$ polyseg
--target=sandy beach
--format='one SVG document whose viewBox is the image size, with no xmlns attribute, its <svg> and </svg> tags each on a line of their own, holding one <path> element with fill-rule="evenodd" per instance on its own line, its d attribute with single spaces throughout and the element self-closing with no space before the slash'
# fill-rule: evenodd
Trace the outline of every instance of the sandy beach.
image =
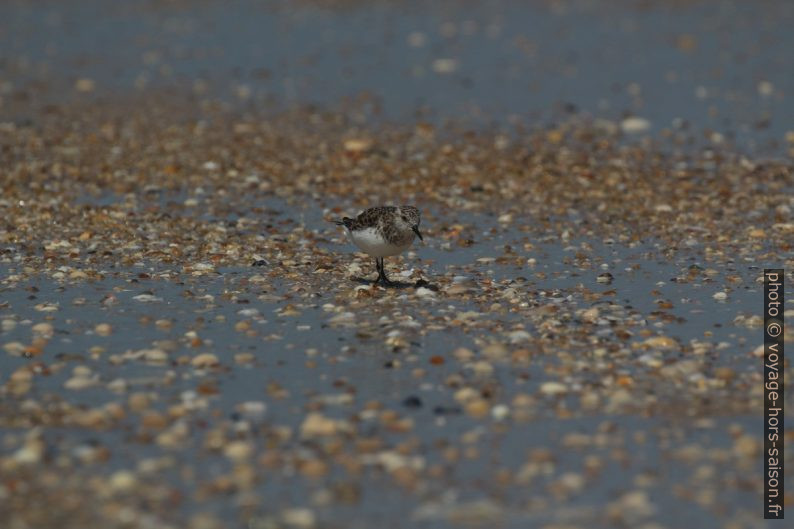
<svg viewBox="0 0 794 529">
<path fill-rule="evenodd" d="M 363 3 L 133 2 L 118 7 L 82 0 L 74 3 L 10 2 L 0 11 L 0 207 L 0 517 L 7 528 L 388 528 L 761 527 L 763 370 L 763 268 L 783 268 L 791 300 L 794 232 L 794 81 L 791 77 L 793 9 L 784 2 L 763 2 L 751 23 L 741 2 L 650 2 L 643 6 L 574 2 L 437 4 Z M 329 220 L 378 204 L 414 204 L 421 210 L 424 241 L 386 263 L 396 288 L 374 286 L 375 267 Z M 783 432 L 789 462 L 793 435 Z"/>
</svg>

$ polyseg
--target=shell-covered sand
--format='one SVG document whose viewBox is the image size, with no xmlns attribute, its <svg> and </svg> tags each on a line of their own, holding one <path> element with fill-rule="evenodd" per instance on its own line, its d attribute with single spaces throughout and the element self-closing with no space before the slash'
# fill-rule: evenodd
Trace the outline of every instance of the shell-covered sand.
<svg viewBox="0 0 794 529">
<path fill-rule="evenodd" d="M 57 75 L 49 88 L 20 81 L 0 99 L 0 516 L 5 528 L 231 528 L 508 527 L 761 527 L 762 296 L 764 267 L 786 268 L 788 289 L 794 282 L 794 172 L 785 135 L 774 157 L 706 135 L 678 122 L 646 136 L 643 120 L 598 118 L 573 112 L 537 126 L 520 124 L 480 127 L 419 116 L 397 120 L 371 119 L 371 99 L 276 110 L 190 89 L 145 87 L 110 95 L 82 77 L 56 98 L 49 91 L 67 78 Z M 330 219 L 389 202 L 419 206 L 425 242 L 385 264 L 397 288 L 374 287 L 375 262 L 355 250 Z M 459 66 L 444 61 L 432 63 L 438 75 Z M 336 6 L 335 16 L 366 7 Z M 673 48 L 693 46 L 679 37 Z M 422 39 L 409 31 L 409 45 Z"/>
</svg>

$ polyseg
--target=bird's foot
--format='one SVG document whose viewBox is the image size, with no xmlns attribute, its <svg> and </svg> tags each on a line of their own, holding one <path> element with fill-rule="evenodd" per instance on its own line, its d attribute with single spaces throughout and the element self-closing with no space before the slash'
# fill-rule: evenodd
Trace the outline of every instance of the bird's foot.
<svg viewBox="0 0 794 529">
<path fill-rule="evenodd" d="M 374 281 L 374 285 L 376 285 L 380 284 L 386 287 L 390 287 L 396 285 L 394 284 L 397 284 L 390 280 L 384 275 L 379 275 L 379 277 Z"/>
</svg>

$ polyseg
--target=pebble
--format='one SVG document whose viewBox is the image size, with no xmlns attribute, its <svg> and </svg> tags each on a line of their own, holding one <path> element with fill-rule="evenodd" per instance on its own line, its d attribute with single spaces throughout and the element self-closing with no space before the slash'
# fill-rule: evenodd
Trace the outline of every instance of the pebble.
<svg viewBox="0 0 794 529">
<path fill-rule="evenodd" d="M 147 362 L 155 364 L 159 364 L 167 362 L 169 358 L 168 354 L 165 350 L 154 348 L 156 349 L 145 349 L 138 352 L 139 355 Z"/>
<path fill-rule="evenodd" d="M 598 408 L 601 403 L 601 399 L 599 395 L 593 391 L 589 391 L 583 393 L 580 397 L 580 403 L 583 409 L 590 410 L 594 410 Z"/>
<path fill-rule="evenodd" d="M 763 97 L 771 97 L 774 93 L 774 85 L 770 82 L 766 80 L 758 81 L 757 87 L 758 93 Z"/>
<path fill-rule="evenodd" d="M 510 409 L 507 405 L 503 404 L 495 405 L 491 410 L 491 416 L 497 421 L 501 421 L 506 420 L 510 413 Z"/>
<path fill-rule="evenodd" d="M 190 362 L 193 367 L 198 368 L 209 368 L 218 366 L 220 362 L 217 356 L 213 354 L 209 353 L 202 353 L 192 358 Z"/>
<path fill-rule="evenodd" d="M 412 409 L 417 409 L 422 407 L 422 401 L 420 397 L 414 395 L 407 397 L 402 401 L 402 405 L 407 408 Z"/>
<path fill-rule="evenodd" d="M 39 323 L 32 326 L 33 333 L 46 337 L 52 337 L 54 332 L 54 328 L 52 324 L 48 323 Z"/>
<path fill-rule="evenodd" d="M 15 396 L 20 396 L 29 392 L 32 387 L 33 377 L 33 373 L 23 367 L 13 372 L 9 378 L 6 388 Z"/>
<path fill-rule="evenodd" d="M 508 337 L 511 344 L 517 344 L 529 341 L 531 339 L 531 335 L 529 332 L 522 330 L 516 330 L 518 331 L 513 331 L 508 334 Z"/>
<path fill-rule="evenodd" d="M 366 465 L 379 465 L 389 472 L 394 472 L 400 469 L 407 468 L 417 470 L 422 470 L 425 466 L 425 462 L 424 458 L 417 456 L 412 456 L 404 454 L 391 450 L 385 450 L 372 454 L 366 454 L 361 457 L 361 461 Z"/>
<path fill-rule="evenodd" d="M 428 288 L 422 287 L 420 287 L 415 290 L 415 295 L 419 297 L 427 298 L 435 296 L 435 292 L 432 290 Z"/>
<path fill-rule="evenodd" d="M 470 369 L 476 375 L 480 377 L 486 377 L 490 376 L 494 373 L 495 369 L 492 363 L 485 361 L 477 361 L 466 365 L 466 367 Z"/>
<path fill-rule="evenodd" d="M 313 529 L 316 525 L 316 517 L 313 511 L 307 508 L 291 508 L 282 511 L 281 517 L 284 524 L 297 529 Z"/>
<path fill-rule="evenodd" d="M 117 393 L 123 393 L 127 391 L 128 385 L 127 380 L 123 378 L 117 378 L 108 383 L 106 387 L 110 391 Z"/>
<path fill-rule="evenodd" d="M 650 129 L 651 125 L 650 121 L 644 118 L 638 117 L 630 117 L 623 120 L 620 125 L 623 132 L 629 134 L 635 134 L 645 132 Z"/>
<path fill-rule="evenodd" d="M 300 428 L 301 436 L 305 438 L 310 438 L 328 436 L 332 436 L 342 432 L 348 431 L 350 428 L 346 422 L 332 419 L 324 416 L 318 413 L 309 413 L 304 420 Z"/>
<path fill-rule="evenodd" d="M 105 323 L 100 324 L 96 325 L 94 330 L 97 335 L 102 336 L 110 336 L 112 333 L 112 325 Z"/>
<path fill-rule="evenodd" d="M 9 342 L 3 345 L 4 351 L 10 355 L 15 356 L 23 356 L 27 348 L 25 345 L 20 342 Z"/>
<path fill-rule="evenodd" d="M 455 296 L 464 294 L 469 293 L 471 289 L 469 286 L 460 284 L 453 284 L 445 289 L 444 292 L 449 296 Z"/>
<path fill-rule="evenodd" d="M 223 450 L 225 456 L 235 462 L 241 462 L 250 458 L 254 452 L 254 448 L 251 443 L 244 441 L 232 441 L 225 446 Z"/>
<path fill-rule="evenodd" d="M 93 387 L 99 384 L 99 379 L 98 375 L 93 375 L 90 369 L 83 366 L 79 366 L 73 369 L 73 376 L 65 381 L 64 388 L 71 390 L 82 390 Z"/>
<path fill-rule="evenodd" d="M 363 153 L 371 150 L 374 144 L 372 140 L 368 138 L 352 138 L 344 141 L 344 148 L 347 152 L 354 153 Z"/>
<path fill-rule="evenodd" d="M 356 318 L 354 313 L 350 312 L 343 312 L 332 317 L 328 320 L 329 324 L 333 325 L 346 326 L 351 326 L 356 323 Z"/>
<path fill-rule="evenodd" d="M 568 387 L 560 382 L 555 382 L 551 381 L 549 382 L 544 382 L 540 387 L 540 392 L 546 395 L 555 396 L 564 394 L 568 392 Z"/>
<path fill-rule="evenodd" d="M 463 347 L 458 347 L 452 354 L 457 360 L 464 363 L 472 360 L 474 356 L 474 352 L 467 348 Z"/>
<path fill-rule="evenodd" d="M 250 353 L 238 353 L 234 355 L 235 363 L 240 364 L 253 364 L 256 358 L 254 354 Z"/>
<path fill-rule="evenodd" d="M 581 316 L 582 320 L 588 323 L 596 323 L 600 315 L 600 311 L 597 307 L 593 307 L 582 312 Z"/>
<path fill-rule="evenodd" d="M 144 411 L 141 416 L 141 426 L 150 430 L 161 430 L 167 427 L 169 423 L 167 418 L 161 413 L 154 411 Z"/>
<path fill-rule="evenodd" d="M 484 399 L 479 398 L 475 398 L 465 404 L 464 409 L 467 414 L 475 418 L 480 418 L 484 417 L 488 415 L 491 407 L 488 402 Z"/>
<path fill-rule="evenodd" d="M 502 361 L 508 358 L 509 354 L 509 350 L 504 344 L 498 343 L 493 343 L 483 348 L 481 354 L 489 360 L 494 361 Z"/>
<path fill-rule="evenodd" d="M 45 451 L 45 444 L 41 439 L 35 438 L 28 438 L 25 442 L 13 455 L 13 460 L 19 464 L 28 465 L 39 463 L 43 458 Z"/>
<path fill-rule="evenodd" d="M 318 479 L 326 476 L 329 471 L 329 466 L 323 461 L 316 459 L 312 459 L 307 461 L 302 462 L 299 469 L 301 474 L 306 477 L 314 479 Z"/>
<path fill-rule="evenodd" d="M 145 410 L 149 408 L 152 400 L 148 394 L 140 392 L 132 393 L 128 398 L 128 405 L 131 411 L 138 413 Z"/>
<path fill-rule="evenodd" d="M 479 393 L 474 389 L 470 387 L 464 387 L 457 391 L 453 395 L 455 400 L 461 403 L 465 403 L 473 400 L 479 398 Z"/>
<path fill-rule="evenodd" d="M 237 408 L 243 416 L 252 419 L 261 419 L 265 415 L 267 408 L 266 402 L 260 401 L 247 401 L 239 404 Z"/>
<path fill-rule="evenodd" d="M 75 90 L 79 92 L 86 93 L 94 91 L 96 85 L 94 80 L 89 78 L 80 78 L 75 81 Z"/>
<path fill-rule="evenodd" d="M 137 487 L 138 483 L 137 478 L 133 472 L 126 470 L 120 470 L 115 472 L 110 476 L 109 485 L 113 492 L 120 493 L 125 493 L 132 492 Z"/>
<path fill-rule="evenodd" d="M 444 508 L 443 518 L 454 524 L 469 524 L 488 527 L 498 526 L 502 524 L 507 514 L 504 508 L 500 504 L 489 498 L 481 498 L 453 504 Z"/>
<path fill-rule="evenodd" d="M 667 349 L 677 349 L 679 346 L 677 342 L 673 339 L 669 337 L 665 336 L 655 336 L 644 340 L 643 345 L 650 348 Z"/>
<path fill-rule="evenodd" d="M 625 520 L 630 523 L 635 523 L 643 519 L 653 516 L 656 512 L 656 508 L 650 500 L 647 493 L 641 490 L 636 490 L 625 493 L 615 501 L 609 504 L 608 508 L 608 512 L 611 518 Z"/>
<path fill-rule="evenodd" d="M 148 294 L 141 294 L 139 295 L 133 296 L 132 300 L 133 299 L 139 302 L 146 303 L 151 303 L 162 302 L 163 299 L 154 295 Z"/>
<path fill-rule="evenodd" d="M 433 71 L 440 74 L 449 74 L 453 73 L 458 69 L 459 65 L 457 60 L 450 58 L 440 58 L 433 61 L 432 66 Z"/>
<path fill-rule="evenodd" d="M 427 41 L 427 37 L 423 32 L 415 31 L 410 33 L 406 39 L 407 43 L 412 47 L 419 48 L 423 47 Z"/>
</svg>

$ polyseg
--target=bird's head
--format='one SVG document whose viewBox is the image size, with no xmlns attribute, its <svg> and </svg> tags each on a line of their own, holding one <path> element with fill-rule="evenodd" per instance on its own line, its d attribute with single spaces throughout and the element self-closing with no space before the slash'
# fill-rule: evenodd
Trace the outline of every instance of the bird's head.
<svg viewBox="0 0 794 529">
<path fill-rule="evenodd" d="M 419 225 L 421 221 L 419 210 L 413 206 L 400 206 L 398 209 L 398 218 L 408 227 L 423 241 L 423 237 L 419 229 Z"/>
</svg>

